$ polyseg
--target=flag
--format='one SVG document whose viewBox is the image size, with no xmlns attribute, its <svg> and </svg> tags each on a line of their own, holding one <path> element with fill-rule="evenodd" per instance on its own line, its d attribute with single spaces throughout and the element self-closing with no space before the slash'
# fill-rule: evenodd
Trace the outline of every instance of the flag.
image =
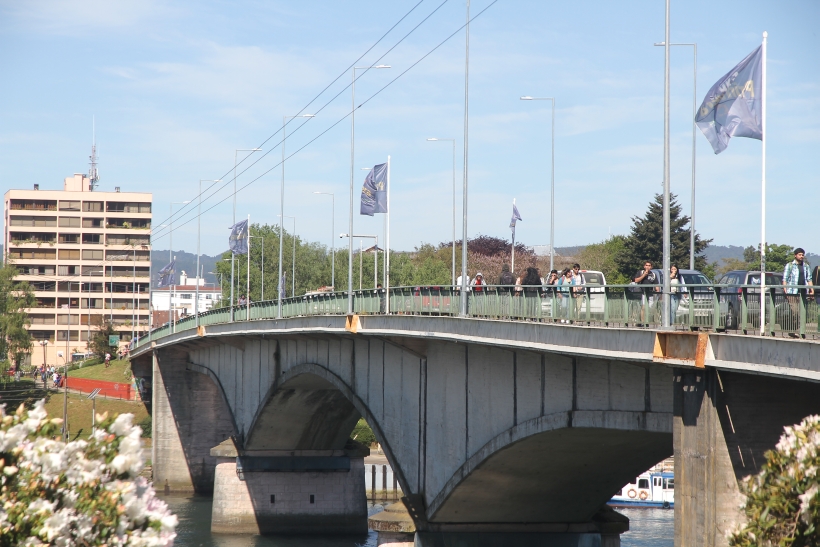
<svg viewBox="0 0 820 547">
<path fill-rule="evenodd" d="M 387 213 L 387 163 L 375 165 L 366 176 L 362 189 L 361 197 L 360 214 L 372 216 L 376 213 Z"/>
<path fill-rule="evenodd" d="M 516 226 L 516 221 L 523 221 L 517 208 L 514 202 L 513 205 L 513 210 L 510 224 L 510 228 L 514 231 Z"/>
<path fill-rule="evenodd" d="M 280 279 L 279 288 L 278 286 L 279 294 L 279 298 L 282 299 L 286 298 L 286 274 L 283 274 L 281 278 Z"/>
<path fill-rule="evenodd" d="M 158 282 L 157 287 L 160 288 L 171 286 L 175 283 L 175 259 L 167 265 L 158 272 Z"/>
<path fill-rule="evenodd" d="M 230 227 L 231 231 L 229 238 L 229 249 L 235 255 L 248 254 L 248 220 L 246 219 Z"/>
<path fill-rule="evenodd" d="M 712 86 L 696 114 L 695 121 L 712 146 L 716 155 L 727 148 L 729 140 L 734 136 L 751 138 L 762 140 L 762 45 L 751 53 Z"/>
</svg>

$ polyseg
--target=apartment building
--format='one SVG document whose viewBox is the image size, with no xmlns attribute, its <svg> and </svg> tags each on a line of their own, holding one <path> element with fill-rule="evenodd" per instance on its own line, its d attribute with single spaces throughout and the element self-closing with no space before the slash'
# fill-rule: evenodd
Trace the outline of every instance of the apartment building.
<svg viewBox="0 0 820 547">
<path fill-rule="evenodd" d="M 102 316 L 114 325 L 121 345 L 127 345 L 134 336 L 139 336 L 149 328 L 150 240 L 152 197 L 150 193 L 120 192 L 118 187 L 112 192 L 92 190 L 89 178 L 81 173 L 65 179 L 63 190 L 40 190 L 37 184 L 30 190 L 8 190 L 4 197 L 4 251 L 7 259 L 20 269 L 19 279 L 28 281 L 32 285 L 37 302 L 36 307 L 29 310 L 34 347 L 32 353 L 32 363 L 58 365 L 73 355 L 87 353 L 89 337 Z"/>
</svg>

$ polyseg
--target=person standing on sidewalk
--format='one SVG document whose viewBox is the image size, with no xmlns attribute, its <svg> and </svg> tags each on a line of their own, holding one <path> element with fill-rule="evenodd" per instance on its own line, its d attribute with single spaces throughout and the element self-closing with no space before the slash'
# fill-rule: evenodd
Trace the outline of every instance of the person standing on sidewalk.
<svg viewBox="0 0 820 547">
<path fill-rule="evenodd" d="M 643 269 L 636 272 L 632 279 L 638 285 L 643 285 L 648 286 L 643 289 L 642 300 L 642 311 L 641 318 L 642 324 L 647 326 L 651 319 L 653 306 L 655 301 L 654 291 L 658 289 L 649 285 L 657 285 L 656 274 L 652 271 L 653 263 L 648 260 L 644 262 Z"/>
</svg>

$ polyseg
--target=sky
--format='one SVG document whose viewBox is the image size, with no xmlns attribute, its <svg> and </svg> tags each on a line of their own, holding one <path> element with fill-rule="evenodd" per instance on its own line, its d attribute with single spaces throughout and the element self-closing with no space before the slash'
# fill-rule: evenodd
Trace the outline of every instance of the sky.
<svg viewBox="0 0 820 547">
<path fill-rule="evenodd" d="M 236 218 L 275 225 L 280 207 L 282 116 L 314 113 L 316 118 L 295 118 L 287 125 L 284 210 L 301 238 L 346 247 L 339 234 L 348 232 L 351 165 L 351 66 L 388 65 L 392 68 L 357 72 L 354 177 L 354 234 L 383 234 L 383 214 L 365 218 L 357 213 L 365 168 L 391 159 L 390 246 L 398 251 L 451 240 L 453 227 L 453 147 L 450 141 L 428 142 L 426 138 L 455 138 L 456 238 L 461 238 L 464 152 L 465 62 L 465 0 L 327 1 L 168 1 L 1 0 L 0 5 L 0 64 L 4 81 L 0 95 L 0 158 L 3 192 L 11 188 L 61 189 L 64 176 L 88 171 L 94 119 L 101 190 L 148 191 L 154 194 L 154 248 L 168 249 L 169 204 L 191 200 L 189 205 L 175 205 L 173 248 L 195 252 L 197 241 L 196 203 L 200 179 L 222 180 L 202 195 L 201 252 L 213 255 L 227 248 L 236 156 Z M 555 97 L 555 246 L 590 244 L 629 231 L 633 216 L 642 216 L 663 181 L 663 47 L 665 2 L 659 0 L 552 2 L 541 0 L 472 0 L 469 31 L 468 232 L 508 238 L 513 198 L 521 214 L 516 239 L 530 246 L 550 242 L 550 101 L 520 101 L 520 96 Z M 698 43 L 697 105 L 717 80 L 760 44 L 762 32 L 768 30 L 767 241 L 804 247 L 820 253 L 820 234 L 812 205 L 820 201 L 820 36 L 820 2 L 805 0 L 728 2 L 671 0 L 671 42 Z M 737 137 L 717 156 L 699 130 L 696 136 L 696 230 L 719 245 L 756 245 L 761 239 L 761 141 Z M 690 212 L 692 179 L 693 48 L 671 48 L 671 187 L 686 214 Z M 314 192 L 335 194 L 335 227 L 329 197 Z"/>
</svg>

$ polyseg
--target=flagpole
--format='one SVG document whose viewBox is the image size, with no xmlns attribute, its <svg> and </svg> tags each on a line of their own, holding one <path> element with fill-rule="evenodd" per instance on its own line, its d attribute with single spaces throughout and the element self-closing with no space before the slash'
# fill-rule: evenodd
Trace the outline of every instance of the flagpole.
<svg viewBox="0 0 820 547">
<path fill-rule="evenodd" d="M 390 262 L 390 191 L 391 187 L 390 174 L 390 164 L 391 158 L 388 154 L 387 165 L 387 188 L 386 192 L 387 202 L 387 209 L 385 217 L 386 226 L 385 243 L 385 252 L 384 265 L 386 270 L 385 277 L 385 289 L 386 306 L 385 313 L 390 314 L 389 304 Z"/>
<path fill-rule="evenodd" d="M 515 260 L 515 216 L 513 216 L 513 222 L 511 227 L 512 229 L 512 238 L 511 259 L 511 273 L 515 276 L 514 262 Z M 513 201 L 514 210 L 515 212 L 515 205 L 516 199 L 515 201 L 515 197 Z"/>
<path fill-rule="evenodd" d="M 765 335 L 766 283 L 765 275 L 766 269 L 766 117 L 767 109 L 766 105 L 767 67 L 767 39 L 768 33 L 764 30 L 762 44 L 762 89 L 761 112 L 762 121 L 761 128 L 762 156 L 762 178 L 761 223 L 761 260 L 760 264 L 761 272 L 760 325 L 760 335 Z"/>
<path fill-rule="evenodd" d="M 666 0 L 665 27 L 665 39 L 664 43 L 665 55 L 664 78 L 664 155 L 663 206 L 663 252 L 662 259 L 663 277 L 662 300 L 662 318 L 661 325 L 663 329 L 669 329 L 671 305 L 670 298 L 670 281 L 669 274 L 671 263 L 670 191 L 670 50 L 670 0 Z M 646 322 L 650 322 L 648 316 Z"/>
<path fill-rule="evenodd" d="M 465 33 L 466 37 L 465 46 L 465 74 L 464 147 L 463 192 L 463 209 L 462 214 L 463 218 L 461 282 L 460 292 L 461 296 L 460 309 L 460 314 L 463 318 L 467 316 L 467 289 L 469 285 L 467 262 L 468 258 L 467 249 L 468 211 L 468 132 L 469 110 L 469 44 L 470 0 L 467 0 L 466 9 L 466 18 Z"/>
<path fill-rule="evenodd" d="M 246 294 L 246 303 L 247 309 L 246 316 L 246 320 L 250 321 L 250 288 L 249 284 L 250 262 L 250 216 L 248 213 L 247 220 L 247 271 Z"/>
</svg>

